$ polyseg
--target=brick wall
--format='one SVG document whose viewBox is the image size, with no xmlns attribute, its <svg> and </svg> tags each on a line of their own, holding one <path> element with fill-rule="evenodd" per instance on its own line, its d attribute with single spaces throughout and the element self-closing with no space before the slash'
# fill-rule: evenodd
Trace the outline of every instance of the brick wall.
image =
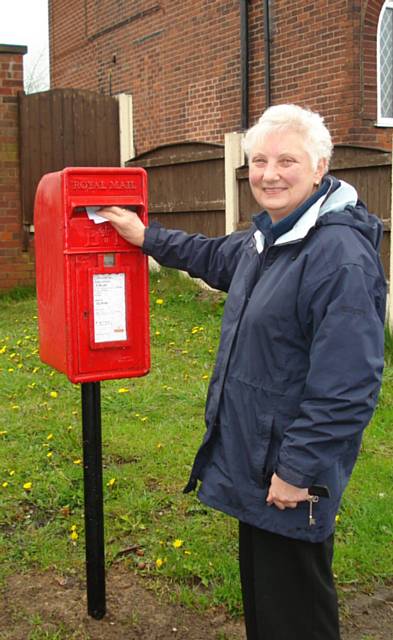
<svg viewBox="0 0 393 640">
<path fill-rule="evenodd" d="M 34 264 L 32 247 L 26 247 L 23 243 L 23 228 L 21 214 L 20 179 L 19 162 L 19 148 L 18 91 L 23 90 L 23 54 L 27 51 L 26 47 L 6 45 L 0 45 L 0 197 L 0 290 L 6 290 L 17 286 L 30 284 L 34 283 Z"/>
<path fill-rule="evenodd" d="M 123 92 L 132 93 L 135 119 L 135 141 L 137 153 L 165 143 L 189 140 L 207 140 L 211 142 L 223 142 L 223 131 L 238 129 L 240 120 L 239 4 L 237 0 L 196 0 L 149 2 L 139 1 L 119 3 L 115 0 L 105 0 L 98 5 L 94 0 L 87 0 L 85 14 L 83 0 L 70 0 L 66 3 L 59 0 L 51 0 L 49 14 L 51 41 L 51 87 L 78 87 L 111 94 Z"/>
<path fill-rule="evenodd" d="M 127 92 L 133 94 L 136 151 L 140 153 L 155 146 L 189 140 L 223 142 L 224 132 L 241 129 L 240 64 L 240 21 L 239 0 L 186 0 L 182 2 L 143 0 L 121 3 L 116 0 L 68 0 L 50 0 L 51 70 L 51 86 L 84 88 L 106 93 Z M 391 129 L 375 127 L 377 114 L 376 93 L 376 36 L 378 19 L 383 0 L 283 0 L 271 1 L 271 102 L 275 104 L 286 101 L 299 103 L 320 111 L 325 116 L 336 143 L 360 144 L 390 149 Z M 265 107 L 263 0 L 248 0 L 250 49 L 249 84 L 250 123 L 254 122 Z"/>
</svg>

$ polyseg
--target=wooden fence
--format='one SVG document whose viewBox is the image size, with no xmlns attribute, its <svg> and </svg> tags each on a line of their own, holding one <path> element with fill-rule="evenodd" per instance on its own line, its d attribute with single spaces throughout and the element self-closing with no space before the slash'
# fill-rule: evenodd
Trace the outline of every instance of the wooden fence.
<svg viewBox="0 0 393 640">
<path fill-rule="evenodd" d="M 157 220 L 168 228 L 182 229 L 190 233 L 200 232 L 210 236 L 225 234 L 225 193 L 224 170 L 224 146 L 195 142 L 163 146 L 138 156 L 125 164 L 129 166 L 141 166 L 147 170 L 149 190 L 149 213 L 150 221 Z"/>
<path fill-rule="evenodd" d="M 119 117 L 118 103 L 115 98 L 87 91 L 71 89 L 55 89 L 55 90 L 27 95 L 22 93 L 19 97 L 20 119 L 20 150 L 23 223 L 27 228 L 33 223 L 34 198 L 37 185 L 41 177 L 46 173 L 60 170 L 68 166 L 120 166 Z"/>
</svg>

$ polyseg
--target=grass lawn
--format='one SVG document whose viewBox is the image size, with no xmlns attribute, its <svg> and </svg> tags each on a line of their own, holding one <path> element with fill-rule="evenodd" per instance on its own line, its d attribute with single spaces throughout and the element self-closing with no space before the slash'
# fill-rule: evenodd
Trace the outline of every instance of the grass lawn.
<svg viewBox="0 0 393 640">
<path fill-rule="evenodd" d="M 218 341 L 224 296 L 206 292 L 177 274 L 164 271 L 151 277 L 151 320 L 152 372 L 144 378 L 103 382 L 101 388 L 103 441 L 106 559 L 108 564 L 119 561 L 127 563 L 130 569 L 147 574 L 156 590 L 194 607 L 222 604 L 235 616 L 241 611 L 237 563 L 237 522 L 200 504 L 195 496 L 181 494 L 204 429 L 204 402 Z M 73 385 L 61 374 L 42 364 L 38 356 L 36 307 L 34 295 L 1 297 L 0 305 L 0 578 L 35 567 L 84 576 L 83 477 L 81 438 L 81 406 L 79 385 Z M 344 499 L 337 524 L 335 566 L 338 586 L 356 584 L 366 587 L 393 577 L 393 429 L 393 360 L 389 341 L 384 386 L 373 422 L 367 430 L 359 461 Z"/>
</svg>

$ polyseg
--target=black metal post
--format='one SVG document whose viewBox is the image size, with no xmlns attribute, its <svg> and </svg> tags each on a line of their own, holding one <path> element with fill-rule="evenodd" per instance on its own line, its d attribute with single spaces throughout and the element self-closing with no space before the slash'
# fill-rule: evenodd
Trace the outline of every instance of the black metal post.
<svg viewBox="0 0 393 640">
<path fill-rule="evenodd" d="M 81 384 L 82 401 L 83 450 L 84 472 L 85 537 L 86 547 L 86 569 L 88 614 L 97 620 L 103 618 L 106 611 L 105 588 L 105 560 L 104 537 L 103 496 L 102 465 L 101 418 L 100 393 L 100 382 L 91 382 Z"/>
<path fill-rule="evenodd" d="M 248 0 L 240 0 L 240 56 L 241 78 L 241 128 L 244 130 L 248 129 L 249 123 L 249 40 L 248 13 Z"/>
<path fill-rule="evenodd" d="M 264 24 L 264 47 L 265 91 L 265 107 L 266 109 L 271 106 L 271 41 L 270 16 L 270 0 L 264 0 L 263 4 Z"/>
</svg>

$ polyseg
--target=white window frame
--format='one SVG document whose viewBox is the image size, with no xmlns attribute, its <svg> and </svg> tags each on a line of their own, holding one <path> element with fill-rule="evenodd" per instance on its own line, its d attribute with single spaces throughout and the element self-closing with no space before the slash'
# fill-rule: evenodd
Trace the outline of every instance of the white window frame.
<svg viewBox="0 0 393 640">
<path fill-rule="evenodd" d="M 381 113 L 381 93 L 380 70 L 380 34 L 383 17 L 387 8 L 393 10 L 393 0 L 386 0 L 383 5 L 379 17 L 377 31 L 377 124 L 380 126 L 389 127 L 393 127 L 393 117 L 383 117 Z"/>
</svg>

